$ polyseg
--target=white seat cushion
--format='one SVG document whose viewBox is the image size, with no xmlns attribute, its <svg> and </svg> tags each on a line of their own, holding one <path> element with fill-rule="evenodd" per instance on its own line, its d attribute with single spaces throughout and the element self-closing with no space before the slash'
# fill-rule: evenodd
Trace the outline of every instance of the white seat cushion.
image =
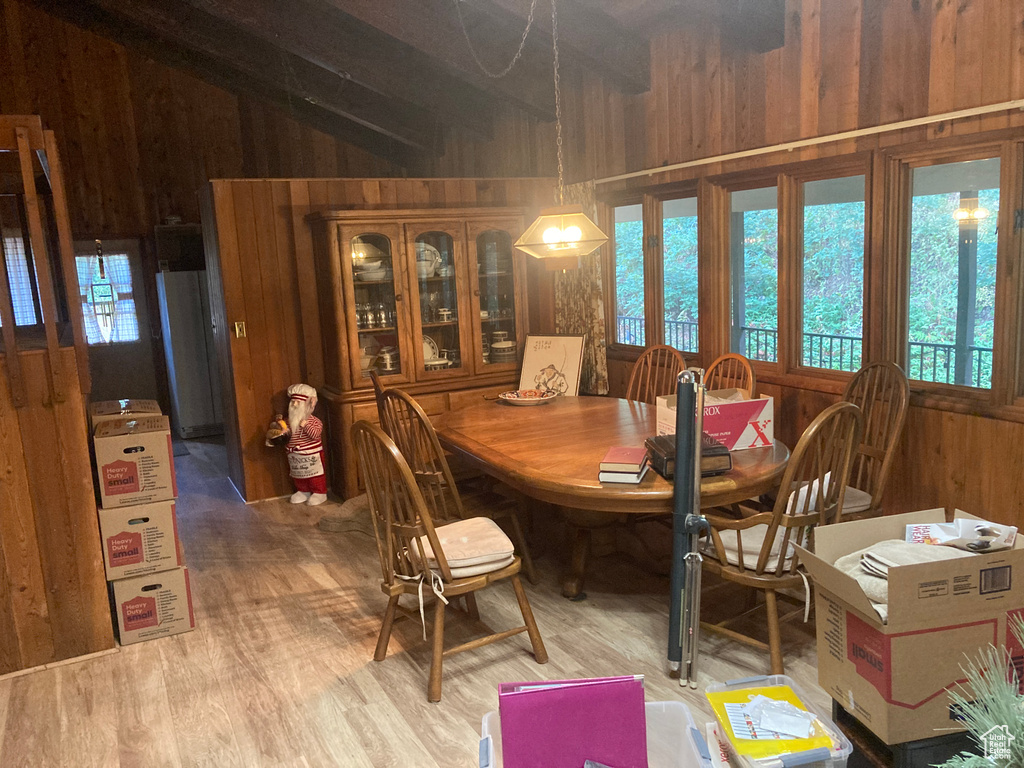
<svg viewBox="0 0 1024 768">
<path fill-rule="evenodd" d="M 755 570 L 768 527 L 767 525 L 756 525 L 740 532 L 728 529 L 719 530 L 727 561 L 731 565 L 739 566 L 739 549 L 737 541 L 737 534 L 742 532 L 743 556 L 743 563 L 745 568 Z M 777 531 L 770 556 L 766 565 L 765 572 L 773 572 L 777 568 L 781 549 L 781 542 L 786 530 L 780 527 Z M 703 540 L 701 548 L 704 554 L 717 558 L 713 541 Z M 794 554 L 790 544 L 786 557 L 785 563 L 787 567 Z"/>
<path fill-rule="evenodd" d="M 851 486 L 847 486 L 845 492 L 842 513 L 847 514 L 862 512 L 870 508 L 872 499 L 871 494 Z"/>
<path fill-rule="evenodd" d="M 438 540 L 449 566 L 453 578 L 462 578 L 491 572 L 505 567 L 514 561 L 514 546 L 510 539 L 494 521 L 485 517 L 475 517 L 449 523 L 435 529 Z M 420 539 L 429 567 L 433 570 L 438 567 L 430 542 L 424 537 Z"/>
</svg>

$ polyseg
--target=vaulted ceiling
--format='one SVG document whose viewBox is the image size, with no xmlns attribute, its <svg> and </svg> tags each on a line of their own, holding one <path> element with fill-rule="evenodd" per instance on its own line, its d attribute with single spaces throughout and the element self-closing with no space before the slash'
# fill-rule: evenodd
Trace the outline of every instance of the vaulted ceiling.
<svg viewBox="0 0 1024 768">
<path fill-rule="evenodd" d="M 35 4 L 78 25 L 129 46 L 162 63 L 189 70 L 212 84 L 267 100 L 314 127 L 401 164 L 441 151 L 443 129 L 450 126 L 483 139 L 490 138 L 497 107 L 509 103 L 540 120 L 554 121 L 550 0 L 36 0 Z M 783 45 L 784 0 L 557 0 L 560 64 L 590 70 L 625 93 L 641 93 L 649 89 L 649 37 L 658 32 L 688 24 L 713 22 L 721 28 L 723 40 L 739 49 L 766 51 Z M 476 57 L 491 71 L 502 69 L 516 53 L 533 6 L 533 23 L 519 61 L 507 76 L 493 79 L 484 73 Z"/>
</svg>

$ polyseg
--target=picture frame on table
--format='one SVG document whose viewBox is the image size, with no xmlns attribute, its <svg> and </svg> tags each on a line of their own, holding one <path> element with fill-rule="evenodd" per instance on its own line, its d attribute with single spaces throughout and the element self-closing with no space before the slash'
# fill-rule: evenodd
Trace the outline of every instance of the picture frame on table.
<svg viewBox="0 0 1024 768">
<path fill-rule="evenodd" d="M 555 334 L 557 335 L 527 335 L 525 342 L 519 390 L 537 389 L 563 396 L 577 396 L 579 391 L 585 339 L 585 335 Z"/>
</svg>

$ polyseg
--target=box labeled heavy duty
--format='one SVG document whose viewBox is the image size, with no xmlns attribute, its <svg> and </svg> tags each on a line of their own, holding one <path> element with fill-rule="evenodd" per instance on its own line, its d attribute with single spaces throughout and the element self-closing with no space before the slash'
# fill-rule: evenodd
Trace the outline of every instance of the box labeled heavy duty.
<svg viewBox="0 0 1024 768">
<path fill-rule="evenodd" d="M 705 434 L 721 443 L 730 451 L 772 446 L 774 437 L 774 402 L 771 396 L 763 396 L 754 399 L 706 404 L 704 408 L 703 430 Z M 676 394 L 657 397 L 657 430 L 659 435 L 675 433 L 676 413 Z M 708 396 L 712 397 L 717 393 L 709 391 Z"/>
<path fill-rule="evenodd" d="M 166 416 L 148 416 L 135 419 L 123 419 L 101 423 L 96 429 L 94 448 L 101 504 L 104 509 L 130 506 L 173 499 L 177 494 L 169 421 Z"/>
<path fill-rule="evenodd" d="M 175 501 L 164 501 L 138 506 L 99 510 L 100 528 L 106 573 L 109 581 L 148 574 L 171 569 L 184 564 L 177 532 Z"/>
<path fill-rule="evenodd" d="M 120 642 L 124 645 L 191 631 L 195 625 L 188 570 L 184 566 L 167 571 L 119 580 L 112 583 Z"/>
<path fill-rule="evenodd" d="M 1013 657 L 1024 657 L 1008 627 L 1008 616 L 1024 613 L 1024 539 L 1017 537 L 1013 548 L 992 553 L 966 554 L 955 559 L 888 566 L 887 604 L 870 601 L 856 578 L 834 566 L 837 559 L 883 542 L 904 539 L 907 524 L 945 523 L 945 510 L 936 509 L 817 527 L 814 554 L 797 547 L 800 559 L 815 583 L 819 683 L 838 703 L 887 744 L 899 744 L 964 729 L 948 693 L 966 680 L 961 666 L 990 644 L 1005 645 Z M 957 509 L 955 518 L 977 519 Z"/>
</svg>

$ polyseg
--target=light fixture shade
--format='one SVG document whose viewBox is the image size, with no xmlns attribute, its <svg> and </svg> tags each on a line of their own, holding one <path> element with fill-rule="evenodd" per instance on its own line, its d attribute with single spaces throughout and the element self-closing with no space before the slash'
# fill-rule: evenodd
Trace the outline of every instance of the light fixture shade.
<svg viewBox="0 0 1024 768">
<path fill-rule="evenodd" d="M 608 238 L 584 212 L 581 205 L 567 205 L 542 210 L 537 218 L 514 244 L 517 248 L 537 258 L 542 259 L 549 270 L 558 270 L 576 268 L 580 257 L 590 254 L 606 242 Z"/>
</svg>

